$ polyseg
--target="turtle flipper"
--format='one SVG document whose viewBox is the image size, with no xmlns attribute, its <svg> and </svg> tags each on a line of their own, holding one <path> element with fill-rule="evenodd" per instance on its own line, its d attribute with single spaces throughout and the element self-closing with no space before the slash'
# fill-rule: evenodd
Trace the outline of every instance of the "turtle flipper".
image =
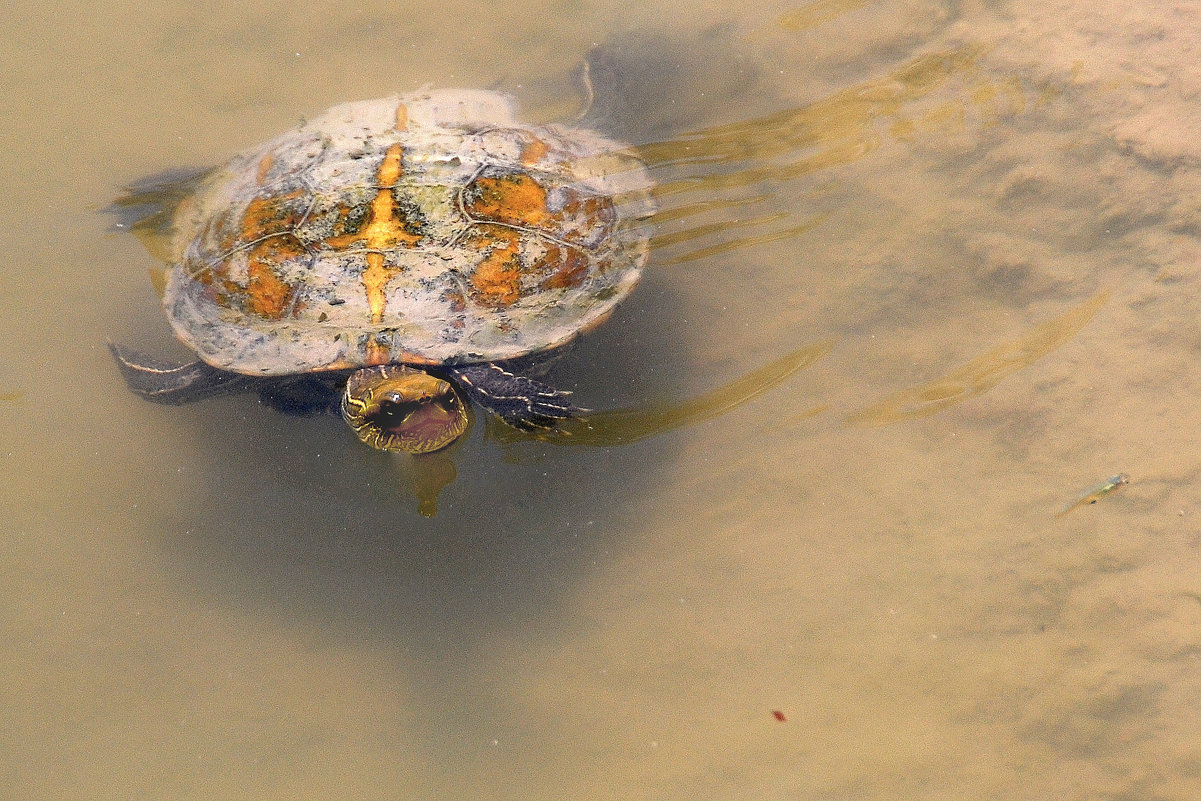
<svg viewBox="0 0 1201 801">
<path fill-rule="evenodd" d="M 557 390 L 534 379 L 509 372 L 497 364 L 482 363 L 449 367 L 445 369 L 459 383 L 472 399 L 514 428 L 525 430 L 553 429 L 558 421 L 580 416 L 588 411 L 567 402 L 568 392 Z"/>
<path fill-rule="evenodd" d="M 214 396 L 242 391 L 249 388 L 250 377 L 218 369 L 200 361 L 181 363 L 163 361 L 110 342 L 109 347 L 129 388 L 135 393 L 155 402 L 175 405 Z"/>
</svg>

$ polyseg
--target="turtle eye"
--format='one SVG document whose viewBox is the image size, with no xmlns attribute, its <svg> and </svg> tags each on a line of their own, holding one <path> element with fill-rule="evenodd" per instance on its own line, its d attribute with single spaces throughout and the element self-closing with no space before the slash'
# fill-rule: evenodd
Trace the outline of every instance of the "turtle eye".
<svg viewBox="0 0 1201 801">
<path fill-rule="evenodd" d="M 395 407 L 412 406 L 419 405 L 420 400 L 407 398 L 401 393 L 393 390 L 382 393 L 377 402 L 382 406 Z"/>
</svg>

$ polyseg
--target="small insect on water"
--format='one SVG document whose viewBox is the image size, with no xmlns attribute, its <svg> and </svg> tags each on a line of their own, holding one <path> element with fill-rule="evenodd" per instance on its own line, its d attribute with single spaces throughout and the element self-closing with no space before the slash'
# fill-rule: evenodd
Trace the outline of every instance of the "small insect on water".
<svg viewBox="0 0 1201 801">
<path fill-rule="evenodd" d="M 1129 474 L 1121 473 L 1090 487 L 1062 508 L 1056 517 L 1062 517 L 1078 507 L 1083 505 L 1094 504 L 1103 497 L 1123 486 L 1130 482 Z"/>
</svg>

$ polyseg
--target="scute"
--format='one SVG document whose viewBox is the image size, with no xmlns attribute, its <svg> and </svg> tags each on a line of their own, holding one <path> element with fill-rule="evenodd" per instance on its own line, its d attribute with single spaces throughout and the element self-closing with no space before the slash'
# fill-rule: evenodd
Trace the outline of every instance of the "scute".
<svg viewBox="0 0 1201 801">
<path fill-rule="evenodd" d="M 641 162 L 622 145 L 589 130 L 518 123 L 510 98 L 493 92 L 456 90 L 339 105 L 298 128 L 241 155 L 219 170 L 176 216 L 173 266 L 163 302 L 177 335 L 211 365 L 246 374 L 283 374 L 396 362 L 433 364 L 502 360 L 554 347 L 606 318 L 638 281 L 647 253 L 651 179 Z"/>
</svg>

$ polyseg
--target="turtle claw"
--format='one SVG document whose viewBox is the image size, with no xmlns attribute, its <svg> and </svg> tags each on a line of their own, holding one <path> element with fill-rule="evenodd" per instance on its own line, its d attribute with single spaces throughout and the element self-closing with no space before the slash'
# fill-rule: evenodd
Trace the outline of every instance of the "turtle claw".
<svg viewBox="0 0 1201 801">
<path fill-rule="evenodd" d="M 572 418 L 581 414 L 586 410 L 573 408 L 576 413 L 557 417 L 553 417 L 542 415 L 534 415 L 515 421 L 505 420 L 509 425 L 520 430 L 533 433 L 549 431 L 554 431 L 563 420 Z"/>
<path fill-rule="evenodd" d="M 555 389 L 534 379 L 513 373 L 494 363 L 482 363 L 448 368 L 448 372 L 455 378 L 473 400 L 512 427 L 520 430 L 534 432 L 555 429 L 560 422 L 583 415 L 587 410 L 569 403 L 567 399 L 572 393 Z"/>
<path fill-rule="evenodd" d="M 201 361 L 182 363 L 165 361 L 114 343 L 109 343 L 109 348 L 129 388 L 135 393 L 147 399 L 160 403 L 176 405 L 209 397 L 241 391 L 247 387 L 248 377 L 216 368 Z"/>
</svg>

